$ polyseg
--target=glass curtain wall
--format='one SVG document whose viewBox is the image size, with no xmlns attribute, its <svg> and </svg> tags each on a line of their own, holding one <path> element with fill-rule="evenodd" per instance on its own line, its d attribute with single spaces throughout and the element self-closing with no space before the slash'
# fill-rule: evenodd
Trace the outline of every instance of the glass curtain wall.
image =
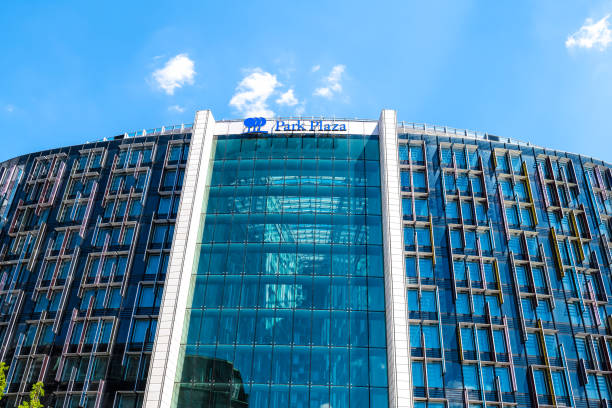
<svg viewBox="0 0 612 408">
<path fill-rule="evenodd" d="M 224 407 L 387 407 L 387 369 L 385 327 L 380 176 L 378 137 L 356 135 L 337 135 L 298 136 L 247 134 L 217 137 L 206 212 L 202 217 L 199 258 L 193 270 L 191 291 L 181 349 L 182 368 L 177 376 L 174 401 L 177 407 L 205 406 Z"/>
</svg>

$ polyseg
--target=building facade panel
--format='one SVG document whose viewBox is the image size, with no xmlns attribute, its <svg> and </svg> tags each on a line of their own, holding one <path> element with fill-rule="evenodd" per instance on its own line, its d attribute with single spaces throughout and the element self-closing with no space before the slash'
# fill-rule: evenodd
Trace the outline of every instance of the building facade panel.
<svg viewBox="0 0 612 408">
<path fill-rule="evenodd" d="M 28 393 L 33 382 L 43 381 L 47 391 L 46 403 L 51 406 L 105 406 L 138 404 L 142 400 L 164 283 L 168 254 L 172 241 L 176 210 L 180 197 L 185 160 L 189 147 L 190 129 L 185 128 L 152 137 L 128 138 L 120 136 L 110 140 L 27 155 L 1 164 L 2 224 L 0 259 L 2 312 L 0 323 L 2 360 L 10 366 L 7 376 L 7 394 L 2 402 L 11 407 Z"/>
<path fill-rule="evenodd" d="M 515 140 L 443 127 L 398 123 L 395 111 L 383 110 L 379 120 L 299 119 L 215 121 L 210 111 L 198 111 L 193 126 L 169 127 L 127 134 L 102 141 L 30 154 L 0 163 L 0 358 L 9 365 L 5 406 L 16 406 L 37 380 L 45 382 L 47 405 L 57 407 L 335 407 L 598 407 L 610 405 L 612 365 L 611 287 L 612 166 L 600 160 L 539 147 Z"/>
</svg>

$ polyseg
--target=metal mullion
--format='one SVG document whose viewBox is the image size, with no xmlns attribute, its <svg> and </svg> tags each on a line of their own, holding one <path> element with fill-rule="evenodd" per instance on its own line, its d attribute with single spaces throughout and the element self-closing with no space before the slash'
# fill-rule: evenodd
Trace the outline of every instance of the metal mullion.
<svg viewBox="0 0 612 408">
<path fill-rule="evenodd" d="M 498 194 L 500 202 L 501 212 L 504 231 L 507 243 L 510 241 L 510 234 L 509 230 L 507 217 L 505 211 L 505 207 L 504 198 L 501 186 L 502 185 L 498 183 Z"/>
<path fill-rule="evenodd" d="M 424 168 L 425 174 L 426 191 L 428 195 L 428 197 L 430 192 L 429 179 L 429 174 L 427 162 L 426 146 L 424 142 L 421 142 L 420 145 L 422 149 L 423 153 L 423 158 L 424 164 L 425 170 Z"/>
<path fill-rule="evenodd" d="M 563 344 L 559 344 L 560 353 L 563 366 L 564 370 L 564 380 L 566 384 L 567 387 L 570 400 L 570 405 L 571 407 L 575 407 L 575 402 L 568 368 L 565 353 Z"/>
<path fill-rule="evenodd" d="M 480 243 L 480 238 L 477 233 L 477 230 L 476 233 L 476 246 L 478 258 L 479 269 L 481 277 L 483 283 L 483 287 L 486 292 L 487 288 L 487 285 L 486 278 L 484 270 L 484 265 L 482 257 L 482 251 Z"/>
<path fill-rule="evenodd" d="M 542 350 L 544 357 L 545 366 L 546 366 L 547 379 L 549 383 L 551 396 L 553 405 L 556 405 L 556 397 L 554 389 L 554 385 L 552 377 L 552 372 L 550 364 L 544 331 L 541 318 L 537 320 L 538 332 L 540 334 L 542 342 Z"/>
<path fill-rule="evenodd" d="M 440 344 L 441 351 L 442 365 L 443 373 L 446 373 L 446 365 L 445 358 L 444 343 L 442 326 L 440 308 L 439 291 L 437 285 L 435 290 L 436 294 L 436 304 L 438 323 L 439 340 Z"/>
<path fill-rule="evenodd" d="M 607 194 L 599 166 L 595 166 L 594 169 L 594 173 L 600 189 L 600 193 L 604 202 L 608 199 Z"/>
<path fill-rule="evenodd" d="M 477 365 L 479 377 L 480 393 L 483 408 L 486 408 L 485 399 L 486 401 L 485 395 L 484 382 L 482 376 L 482 364 L 480 358 L 480 350 L 478 336 L 478 330 L 476 325 L 473 326 L 474 332 L 474 337 L 476 353 L 477 361 Z"/>
<path fill-rule="evenodd" d="M 429 214 L 429 220 L 428 218 L 429 224 L 429 229 L 431 245 L 432 260 L 432 264 L 435 269 L 436 261 L 436 256 L 435 245 L 433 229 L 433 225 L 432 218 L 431 214 Z"/>
<path fill-rule="evenodd" d="M 89 196 L 89 199 L 85 211 L 79 232 L 79 234 L 84 240 L 85 234 L 85 230 L 88 222 L 91 215 L 91 211 L 93 207 L 93 204 L 95 200 L 95 196 L 97 192 L 98 184 L 97 179 L 93 184 L 92 190 Z"/>
<path fill-rule="evenodd" d="M 38 257 L 38 254 L 42 245 L 46 231 L 46 226 L 47 226 L 46 222 L 43 222 L 40 227 L 37 233 L 37 237 L 33 247 L 32 252 L 30 256 L 30 260 L 27 265 L 27 270 L 33 271 L 35 268 L 36 261 Z"/>
<path fill-rule="evenodd" d="M 450 271 L 452 283 L 451 290 L 452 288 L 453 303 L 456 303 L 457 297 L 457 288 L 455 275 L 454 264 L 453 253 L 452 248 L 451 231 L 450 226 L 447 225 L 447 237 L 448 255 L 450 262 Z"/>
<path fill-rule="evenodd" d="M 600 326 L 602 322 L 601 321 L 598 308 L 597 301 L 591 282 L 588 279 L 587 281 L 585 276 L 585 278 L 587 287 L 587 291 L 588 291 L 592 301 L 591 306 L 593 309 L 595 320 L 596 326 Z"/>
<path fill-rule="evenodd" d="M 423 325 L 421 324 L 420 323 L 421 331 L 421 340 L 423 347 L 423 366 L 424 382 L 425 386 L 426 398 L 429 398 L 429 384 L 428 380 L 427 363 L 427 358 L 426 345 L 425 338 L 424 334 L 422 330 Z"/>
<path fill-rule="evenodd" d="M 494 270 L 496 280 L 498 287 L 498 298 L 500 302 L 500 305 L 503 305 L 504 301 L 503 292 L 503 288 L 499 271 L 498 262 L 496 258 L 495 258 L 492 263 Z"/>
<path fill-rule="evenodd" d="M 70 319 L 66 336 L 60 357 L 57 371 L 56 372 L 55 381 L 59 382 L 60 381 L 63 368 L 66 359 L 65 354 L 67 354 L 70 343 L 72 337 L 72 333 L 74 329 L 75 321 L 78 315 L 78 309 L 73 307 L 72 315 Z"/>
<path fill-rule="evenodd" d="M 89 297 L 89 302 L 86 314 L 83 319 L 83 326 L 79 340 L 79 344 L 77 349 L 77 353 L 81 354 L 82 352 L 83 347 L 83 343 L 86 332 L 86 327 L 88 322 L 91 317 L 91 316 L 93 309 L 94 300 L 94 296 Z M 97 294 L 96 292 L 96 296 L 97 298 Z"/>
<path fill-rule="evenodd" d="M 527 269 L 529 285 L 531 290 L 534 295 L 536 309 L 539 305 L 537 293 L 537 289 L 535 284 L 535 280 L 533 274 L 531 258 L 527 250 Z M 523 243 L 527 249 L 526 235 L 523 230 L 520 236 L 521 236 Z"/>
<path fill-rule="evenodd" d="M 542 260 L 545 282 L 547 289 L 547 294 L 552 298 L 551 304 L 551 308 L 555 310 L 555 306 L 553 290 L 548 270 L 543 244 L 540 241 L 538 248 L 539 253 Z"/>
<path fill-rule="evenodd" d="M 52 331 L 56 334 L 58 334 L 61 320 L 68 297 L 70 290 L 73 277 L 80 251 L 80 247 L 77 247 L 71 261 L 71 263 L 66 281 L 62 290 L 62 294 L 60 299 L 60 303 L 58 307 L 52 328 Z"/>
<path fill-rule="evenodd" d="M 50 256 L 52 245 L 52 239 L 47 242 L 47 248 L 45 252 L 41 266 L 34 289 L 32 293 L 31 300 L 35 302 L 37 291 L 41 286 L 46 267 L 48 260 L 46 258 Z M 0 284 L 0 288 L 4 285 L 2 284 L 4 283 Z M 4 275 L 1 280 L 4 281 Z"/>
<path fill-rule="evenodd" d="M 517 296 L 517 301 L 519 316 L 520 327 L 522 336 L 521 337 L 524 343 L 527 341 L 527 334 L 522 305 L 522 300 L 520 296 L 520 289 L 517 278 L 515 265 L 514 258 L 512 251 L 509 251 L 509 255 L 510 265 L 512 277 L 513 282 Z"/>
<path fill-rule="evenodd" d="M 87 370 L 85 375 L 85 379 L 81 396 L 80 403 L 83 404 L 85 403 L 86 394 L 89 388 L 89 384 L 91 383 L 91 376 L 94 363 L 96 359 L 95 355 L 100 338 L 101 334 L 102 326 L 102 319 L 96 320 L 98 323 L 94 339 L 94 343 L 90 355 Z"/>
<path fill-rule="evenodd" d="M 134 229 L 133 240 L 128 251 L 128 258 L 126 264 L 126 268 L 121 285 L 121 296 L 124 297 L 127 286 L 126 284 L 129 279 L 129 272 L 131 268 L 134 256 L 136 251 L 135 251 L 140 224 L 137 224 Z"/>
</svg>

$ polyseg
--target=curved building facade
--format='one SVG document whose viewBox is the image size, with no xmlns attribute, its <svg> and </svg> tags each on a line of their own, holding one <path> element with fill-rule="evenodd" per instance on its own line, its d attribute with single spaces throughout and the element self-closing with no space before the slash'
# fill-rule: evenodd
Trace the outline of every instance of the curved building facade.
<svg viewBox="0 0 612 408">
<path fill-rule="evenodd" d="M 556 151 L 501 137 L 441 127 L 398 123 L 395 111 L 383 110 L 378 120 L 299 119 L 216 121 L 210 111 L 197 111 L 193 124 L 135 132 L 91 143 L 30 154 L 0 163 L 0 358 L 9 365 L 6 394 L 0 404 L 17 406 L 35 381 L 45 382 L 45 404 L 55 407 L 248 407 L 263 408 L 422 407 L 604 407 L 612 403 L 612 279 L 612 166 L 597 159 Z"/>
</svg>

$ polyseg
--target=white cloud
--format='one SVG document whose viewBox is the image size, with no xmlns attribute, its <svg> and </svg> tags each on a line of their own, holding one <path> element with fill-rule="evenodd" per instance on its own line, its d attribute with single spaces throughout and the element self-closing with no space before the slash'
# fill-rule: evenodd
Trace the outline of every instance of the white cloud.
<svg viewBox="0 0 612 408">
<path fill-rule="evenodd" d="M 584 25 L 579 30 L 568 37 L 565 43 L 567 48 L 585 48 L 590 49 L 595 47 L 602 51 L 606 49 L 609 44 L 612 43 L 612 33 L 608 20 L 611 15 L 607 15 L 603 18 L 596 22 L 589 18 L 586 19 Z"/>
<path fill-rule="evenodd" d="M 13 105 L 9 104 L 10 105 L 6 105 L 5 110 L 9 113 L 13 113 L 15 109 L 15 107 Z"/>
<path fill-rule="evenodd" d="M 289 90 L 282 94 L 281 95 L 276 101 L 276 103 L 280 105 L 293 106 L 297 105 L 299 102 L 295 96 L 294 94 L 294 90 L 293 89 L 289 89 Z"/>
<path fill-rule="evenodd" d="M 259 68 L 255 68 L 246 76 L 242 80 L 236 88 L 236 92 L 230 100 L 229 105 L 235 108 L 241 114 L 246 117 L 258 116 L 267 117 L 272 117 L 276 114 L 268 108 L 267 101 L 270 96 L 274 93 L 275 89 L 281 85 L 276 76 Z"/>
<path fill-rule="evenodd" d="M 187 54 L 179 54 L 167 61 L 164 67 L 154 71 L 152 75 L 158 86 L 169 95 L 173 95 L 176 88 L 180 88 L 187 84 L 194 84 L 194 77 L 196 73 L 194 69 L 194 62 L 189 58 Z"/>
<path fill-rule="evenodd" d="M 311 68 L 311 72 L 314 72 L 312 73 L 319 71 L 320 69 L 320 65 L 315 65 Z"/>
<path fill-rule="evenodd" d="M 178 105 L 171 105 L 173 106 L 169 106 L 168 109 L 169 111 L 174 112 L 181 113 L 185 111 L 185 108 L 182 107 Z"/>
<path fill-rule="evenodd" d="M 319 96 L 327 98 L 332 98 L 336 94 L 340 93 L 342 90 L 341 80 L 345 70 L 345 65 L 335 65 L 332 69 L 329 75 L 325 78 L 326 86 L 315 89 L 314 94 L 315 96 Z"/>
</svg>

